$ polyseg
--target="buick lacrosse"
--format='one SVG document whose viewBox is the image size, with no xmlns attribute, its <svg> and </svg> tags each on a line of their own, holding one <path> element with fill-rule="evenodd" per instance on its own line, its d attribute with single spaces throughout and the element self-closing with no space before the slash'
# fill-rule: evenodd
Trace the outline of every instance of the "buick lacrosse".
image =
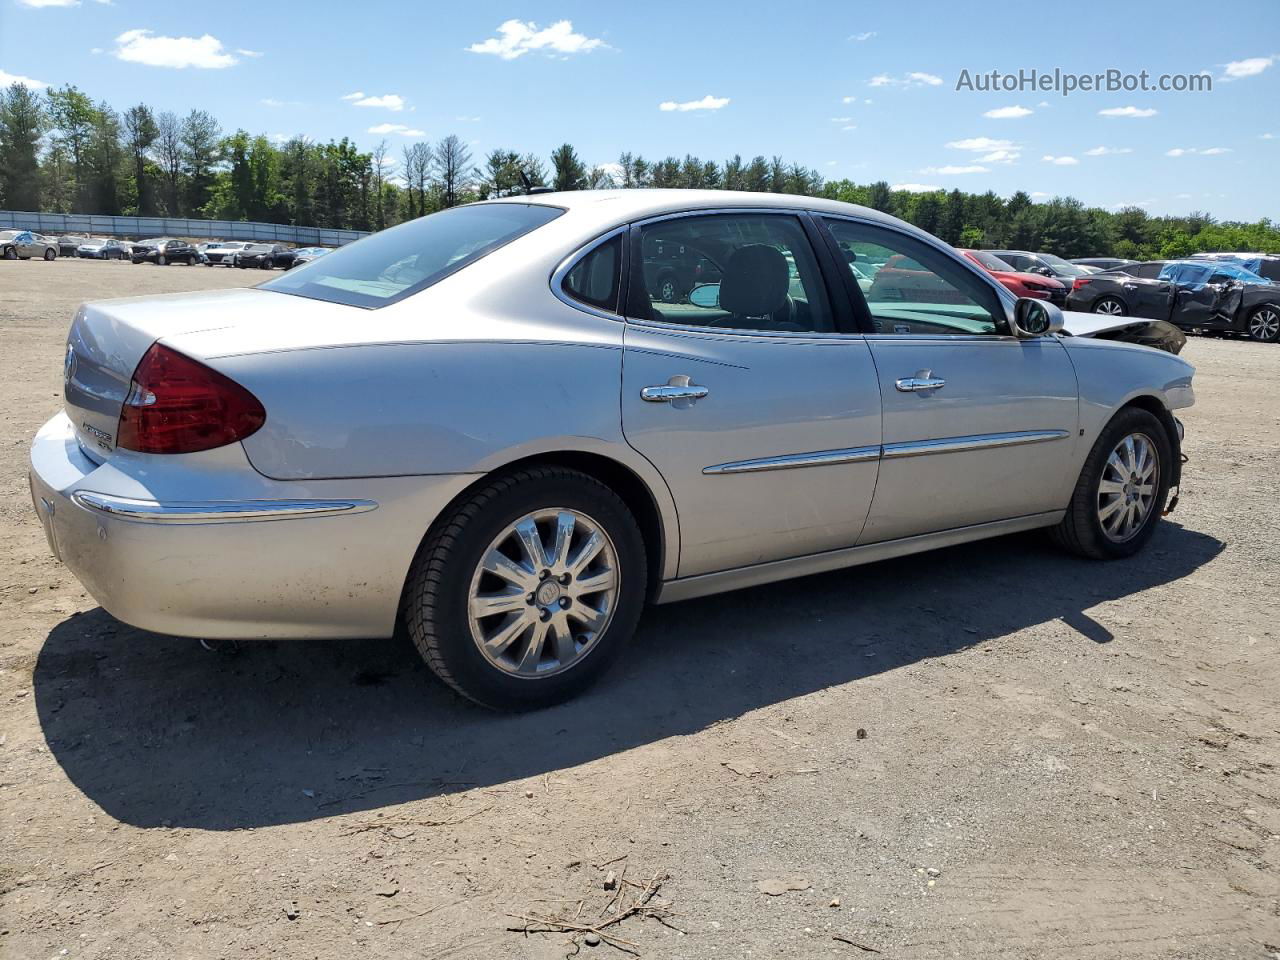
<svg viewBox="0 0 1280 960">
<path fill-rule="evenodd" d="M 877 211 L 812 198 L 724 192 L 639 190 L 534 195 L 456 207 L 373 235 L 252 288 L 86 303 L 74 317 L 65 352 L 65 408 L 38 432 L 31 451 L 32 497 L 52 549 L 114 617 L 151 631 L 208 638 L 367 637 L 405 630 L 432 669 L 458 692 L 493 708 L 532 708 L 582 690 L 616 658 L 648 602 L 665 603 L 1033 528 L 1050 528 L 1062 546 L 1090 558 L 1123 558 L 1141 549 L 1177 496 L 1182 428 L 1172 412 L 1192 404 L 1192 367 L 1172 354 L 1121 341 L 1134 319 L 1065 314 L 1044 300 L 1017 300 L 991 276 L 927 234 Z"/>
</svg>

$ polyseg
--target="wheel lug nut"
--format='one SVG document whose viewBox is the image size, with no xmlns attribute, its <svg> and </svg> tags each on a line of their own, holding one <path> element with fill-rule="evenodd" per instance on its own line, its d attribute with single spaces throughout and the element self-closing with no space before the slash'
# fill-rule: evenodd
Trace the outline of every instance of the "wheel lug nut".
<svg viewBox="0 0 1280 960">
<path fill-rule="evenodd" d="M 550 619 L 552 615 L 551 610 L 547 608 L 543 608 L 541 611 L 540 617 L 542 621 L 546 621 Z"/>
<path fill-rule="evenodd" d="M 550 571 L 544 568 L 540 573 L 540 579 L 545 580 L 550 577 Z"/>
<path fill-rule="evenodd" d="M 532 606 L 536 601 L 536 597 L 534 593 L 527 594 L 527 603 Z"/>
<path fill-rule="evenodd" d="M 560 583 L 563 585 L 568 585 L 572 580 L 572 575 L 568 573 L 564 573 L 559 579 Z"/>
<path fill-rule="evenodd" d="M 567 597 L 563 597 L 559 601 L 561 608 L 568 608 L 571 604 L 571 600 Z"/>
</svg>

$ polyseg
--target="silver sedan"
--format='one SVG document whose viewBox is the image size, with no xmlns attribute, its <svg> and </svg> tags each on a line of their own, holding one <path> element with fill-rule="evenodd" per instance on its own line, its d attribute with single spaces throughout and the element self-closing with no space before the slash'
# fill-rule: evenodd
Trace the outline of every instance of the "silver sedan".
<svg viewBox="0 0 1280 960">
<path fill-rule="evenodd" d="M 461 693 L 493 708 L 528 708 L 556 702 L 586 687 L 618 656 L 647 603 L 670 602 L 1034 528 L 1047 528 L 1066 549 L 1097 560 L 1131 556 L 1146 544 L 1177 495 L 1182 427 L 1172 412 L 1193 402 L 1191 366 L 1173 355 L 1123 341 L 1133 319 L 1064 314 L 1043 301 L 1016 300 L 999 284 L 928 234 L 873 210 L 808 198 L 723 192 L 637 190 L 536 195 L 458 207 L 384 231 L 251 288 L 84 304 L 72 323 L 65 354 L 65 409 L 39 431 L 30 454 L 33 500 L 51 547 L 111 614 L 147 630 L 208 638 L 389 636 L 403 627 L 436 674 Z"/>
</svg>

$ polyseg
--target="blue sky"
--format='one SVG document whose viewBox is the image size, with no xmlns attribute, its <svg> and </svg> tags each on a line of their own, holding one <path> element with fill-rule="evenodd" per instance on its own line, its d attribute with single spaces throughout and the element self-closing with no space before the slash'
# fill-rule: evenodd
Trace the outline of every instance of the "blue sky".
<svg viewBox="0 0 1280 960">
<path fill-rule="evenodd" d="M 477 160 L 494 146 L 548 153 L 567 139 L 588 163 L 607 163 L 627 149 L 653 159 L 690 152 L 706 159 L 779 153 L 836 178 L 1048 196 L 1068 193 L 1096 206 L 1143 205 L 1155 214 L 1205 209 L 1222 218 L 1280 217 L 1280 2 L 1237 2 L 1221 15 L 1201 2 L 1152 5 L 1082 2 L 1023 6 L 915 2 L 674 3 L 661 0 L 622 4 L 535 0 L 502 3 L 260 2 L 165 3 L 150 0 L 0 0 L 0 82 L 16 76 L 57 85 L 70 82 L 119 109 L 141 100 L 161 110 L 209 109 L 226 128 L 324 139 L 348 135 L 368 149 L 385 136 L 396 155 L 402 143 L 456 133 L 471 143 Z M 1212 76 L 1212 92 L 957 92 L 961 71 L 1015 73 L 1022 68 L 1088 74 L 1107 70 Z"/>
</svg>

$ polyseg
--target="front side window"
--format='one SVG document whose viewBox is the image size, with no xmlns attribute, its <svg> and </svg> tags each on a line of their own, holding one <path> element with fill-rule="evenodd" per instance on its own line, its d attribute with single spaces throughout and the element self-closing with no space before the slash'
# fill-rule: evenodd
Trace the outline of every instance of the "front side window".
<svg viewBox="0 0 1280 960">
<path fill-rule="evenodd" d="M 1007 272 L 1015 272 L 1013 266 L 1000 258 L 986 251 L 974 251 L 973 256 L 980 264 L 989 270 Z"/>
<path fill-rule="evenodd" d="M 798 218 L 780 214 L 711 214 L 676 218 L 643 225 L 639 230 L 639 263 L 632 266 L 628 313 L 641 319 L 688 325 L 772 332 L 832 332 L 836 327 L 816 258 Z"/>
<path fill-rule="evenodd" d="M 540 204 L 478 203 L 452 208 L 374 234 L 289 270 L 257 288 L 365 308 L 382 307 L 416 293 L 563 214 L 563 209 Z"/>
<path fill-rule="evenodd" d="M 619 285 L 621 270 L 622 235 L 618 235 L 598 245 L 578 260 L 565 276 L 562 289 L 571 298 L 588 305 L 613 313 L 618 312 Z"/>
<path fill-rule="evenodd" d="M 977 335 L 1004 333 L 1005 327 L 1003 306 L 996 292 L 963 265 L 918 239 L 896 231 L 860 222 L 830 219 L 826 223 L 841 248 L 856 255 L 851 265 L 874 277 L 869 285 L 859 283 L 876 334 Z"/>
</svg>

